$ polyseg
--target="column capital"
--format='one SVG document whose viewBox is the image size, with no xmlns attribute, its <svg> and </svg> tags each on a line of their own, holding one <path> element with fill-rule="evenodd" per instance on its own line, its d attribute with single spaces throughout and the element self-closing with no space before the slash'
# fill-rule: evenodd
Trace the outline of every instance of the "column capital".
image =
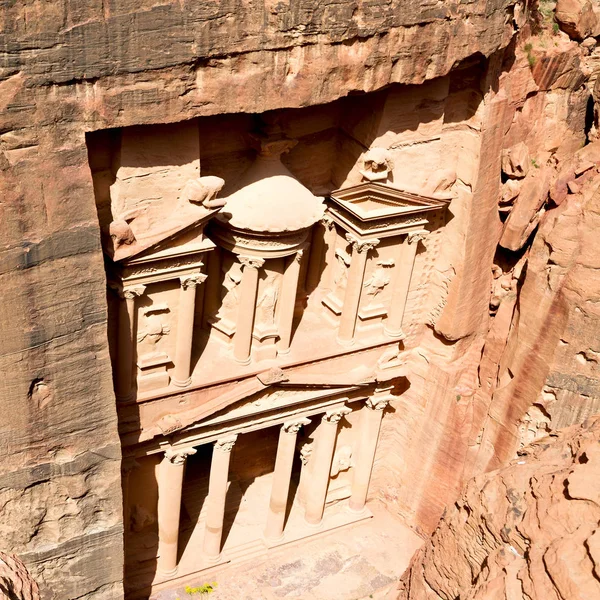
<svg viewBox="0 0 600 600">
<path fill-rule="evenodd" d="M 303 248 L 299 248 L 293 256 L 293 260 L 297 261 L 295 262 L 300 262 L 302 259 L 304 253 L 304 249 Z"/>
<path fill-rule="evenodd" d="M 170 448 L 165 451 L 165 457 L 171 464 L 178 465 L 184 465 L 187 457 L 196 453 L 196 448 L 186 448 L 182 449 L 176 448 Z"/>
<path fill-rule="evenodd" d="M 264 259 L 256 257 L 245 256 L 243 255 L 238 255 L 238 259 L 245 269 L 249 267 L 257 269 L 263 266 L 265 261 Z"/>
<path fill-rule="evenodd" d="M 194 287 L 203 283 L 207 279 L 207 275 L 202 273 L 197 273 L 195 274 L 191 274 L 182 276 L 178 279 L 180 279 L 181 286 L 184 290 L 190 287 Z"/>
<path fill-rule="evenodd" d="M 412 232 L 407 234 L 408 242 L 410 244 L 418 244 L 419 242 L 424 240 L 425 238 L 429 233 L 429 231 L 425 230 L 421 230 L 423 231 L 418 231 Z"/>
<path fill-rule="evenodd" d="M 353 411 L 348 407 L 341 407 L 339 408 L 328 411 L 323 415 L 322 420 L 333 423 L 337 423 L 346 415 Z"/>
<path fill-rule="evenodd" d="M 368 408 L 375 411 L 384 410 L 388 405 L 390 401 L 390 397 L 379 397 L 375 396 L 366 399 L 365 404 Z"/>
<path fill-rule="evenodd" d="M 228 453 L 232 451 L 238 436 L 236 433 L 232 435 L 224 438 L 217 439 L 214 444 L 214 448 L 217 450 Z"/>
<path fill-rule="evenodd" d="M 297 434 L 300 428 L 305 425 L 309 425 L 312 421 L 308 418 L 299 418 L 299 419 L 286 422 L 282 425 L 282 429 L 287 433 L 292 434 Z"/>
<path fill-rule="evenodd" d="M 142 284 L 138 284 L 134 285 L 118 285 L 113 287 L 117 292 L 120 298 L 128 300 L 129 299 L 133 299 L 136 297 L 142 296 L 145 292 L 146 286 Z"/>
<path fill-rule="evenodd" d="M 380 243 L 380 239 L 374 238 L 367 240 L 360 240 L 352 234 L 347 233 L 345 237 L 348 243 L 352 245 L 354 251 L 359 253 L 366 252 L 376 247 Z"/>
<path fill-rule="evenodd" d="M 326 214 L 321 218 L 320 222 L 326 229 L 331 230 L 335 227 L 335 223 L 332 217 L 331 216 Z"/>
</svg>

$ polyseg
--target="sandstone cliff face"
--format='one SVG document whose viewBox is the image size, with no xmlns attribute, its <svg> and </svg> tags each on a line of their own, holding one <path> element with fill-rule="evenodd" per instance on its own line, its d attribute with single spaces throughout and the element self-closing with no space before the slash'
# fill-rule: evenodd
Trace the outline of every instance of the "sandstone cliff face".
<svg viewBox="0 0 600 600">
<path fill-rule="evenodd" d="M 0 15 L 0 218 L 2 237 L 0 280 L 3 292 L 1 368 L 1 393 L 5 418 L 0 432 L 4 454 L 0 476 L 2 546 L 20 554 L 39 583 L 43 598 L 119 598 L 122 593 L 122 528 L 119 441 L 106 338 L 105 278 L 85 138 L 86 131 L 147 123 L 175 122 L 210 114 L 260 111 L 328 102 L 352 92 L 374 90 L 390 83 L 417 84 L 444 75 L 470 56 L 489 57 L 508 44 L 523 14 L 523 7 L 514 0 L 477 0 L 473 2 L 295 2 L 290 5 L 268 3 L 116 2 L 88 0 L 80 2 L 9 3 Z"/>
<path fill-rule="evenodd" d="M 600 475 L 600 421 L 596 418 L 539 440 L 525 449 L 508 466 L 472 480 L 454 505 L 447 511 L 429 542 L 415 556 L 397 588 L 388 597 L 406 600 L 449 600 L 457 598 L 472 600 L 514 600 L 522 598 L 564 600 L 600 598 L 599 565 Z"/>
</svg>

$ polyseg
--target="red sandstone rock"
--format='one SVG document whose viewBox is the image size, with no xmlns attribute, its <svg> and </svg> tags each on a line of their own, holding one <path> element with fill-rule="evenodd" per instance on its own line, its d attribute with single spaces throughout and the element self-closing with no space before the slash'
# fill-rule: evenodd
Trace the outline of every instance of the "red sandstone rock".
<svg viewBox="0 0 600 600">
<path fill-rule="evenodd" d="M 594 3 L 590 0 L 557 0 L 556 7 L 555 17 L 561 28 L 564 31 L 573 39 L 582 40 L 595 32 L 597 24 L 597 17 L 594 11 Z"/>
<path fill-rule="evenodd" d="M 429 541 L 413 558 L 397 589 L 389 594 L 390 600 L 434 600 L 460 597 L 479 600 L 528 598 L 532 599 L 585 600 L 600 597 L 599 567 L 600 473 L 600 420 L 596 418 L 584 424 L 553 434 L 524 449 L 508 466 L 472 480 L 454 505 L 446 513 Z"/>
</svg>

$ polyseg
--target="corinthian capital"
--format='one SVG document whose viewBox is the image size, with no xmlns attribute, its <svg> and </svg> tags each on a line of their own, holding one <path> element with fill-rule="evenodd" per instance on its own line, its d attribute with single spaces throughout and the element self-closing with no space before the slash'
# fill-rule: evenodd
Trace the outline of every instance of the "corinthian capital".
<svg viewBox="0 0 600 600">
<path fill-rule="evenodd" d="M 165 451 L 165 457 L 171 464 L 178 465 L 184 465 L 187 457 L 196 453 L 196 448 L 189 448 L 181 449 L 175 448 L 171 448 Z"/>
<path fill-rule="evenodd" d="M 141 284 L 136 284 L 138 285 L 123 286 L 120 291 L 119 295 L 123 298 L 128 299 L 133 299 L 136 297 L 142 296 L 145 292 L 146 286 Z"/>
<path fill-rule="evenodd" d="M 232 450 L 234 446 L 238 436 L 237 434 L 233 434 L 233 435 L 223 438 L 217 440 L 214 445 L 215 450 L 219 450 L 219 451 L 228 453 Z"/>
<path fill-rule="evenodd" d="M 326 229 L 331 230 L 335 227 L 335 223 L 330 215 L 325 214 L 321 219 L 321 223 Z"/>
<path fill-rule="evenodd" d="M 423 241 L 428 234 L 429 232 L 425 230 L 421 231 L 418 231 L 409 233 L 408 236 L 408 243 L 411 244 L 417 244 L 421 241 Z"/>
<path fill-rule="evenodd" d="M 207 279 L 207 275 L 202 273 L 197 273 L 195 274 L 185 275 L 180 277 L 181 286 L 184 290 L 190 287 L 194 287 L 202 283 Z"/>
<path fill-rule="evenodd" d="M 337 423 L 346 415 L 353 411 L 348 407 L 341 407 L 339 408 L 330 410 L 325 413 L 322 418 L 324 422 L 325 421 L 333 423 Z"/>
<path fill-rule="evenodd" d="M 367 252 L 372 249 L 376 247 L 380 243 L 380 239 L 374 238 L 367 240 L 360 240 L 351 234 L 346 234 L 346 239 L 348 243 L 352 245 L 353 251 L 358 253 Z"/>
<path fill-rule="evenodd" d="M 283 423 L 282 429 L 287 433 L 292 434 L 297 434 L 300 428 L 305 425 L 309 425 L 311 421 L 307 418 L 301 418 L 296 420 Z"/>
<path fill-rule="evenodd" d="M 238 258 L 241 264 L 246 268 L 250 267 L 257 269 L 263 266 L 265 261 L 262 259 L 257 257 L 253 257 L 241 255 L 239 255 Z"/>
<path fill-rule="evenodd" d="M 365 401 L 365 405 L 372 410 L 384 410 L 389 403 L 389 398 L 385 398 L 374 396 L 369 398 Z"/>
</svg>

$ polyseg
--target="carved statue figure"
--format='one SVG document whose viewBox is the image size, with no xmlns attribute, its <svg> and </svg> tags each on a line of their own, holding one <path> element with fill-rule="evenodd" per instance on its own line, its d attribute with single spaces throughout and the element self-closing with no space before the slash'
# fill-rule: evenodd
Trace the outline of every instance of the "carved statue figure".
<svg viewBox="0 0 600 600">
<path fill-rule="evenodd" d="M 376 147 L 368 150 L 363 157 L 363 168 L 360 172 L 364 179 L 371 181 L 387 181 L 389 174 L 393 167 L 390 152 L 384 148 Z"/>
<path fill-rule="evenodd" d="M 157 344 L 163 336 L 170 333 L 170 329 L 169 325 L 163 323 L 159 313 L 168 310 L 168 307 L 162 305 L 150 307 L 144 310 L 144 320 L 143 329 L 140 328 L 137 335 L 137 342 L 140 343 L 144 342 L 147 350 L 147 354 L 152 354 L 157 352 Z"/>
<path fill-rule="evenodd" d="M 237 288 L 241 281 L 242 277 L 242 272 L 240 263 L 234 261 L 230 268 L 224 263 L 222 268 L 225 273 L 222 286 L 224 290 L 222 297 L 221 306 L 218 311 L 217 318 L 221 319 L 229 315 L 233 315 L 239 301 L 238 292 Z"/>
<path fill-rule="evenodd" d="M 225 183 L 223 179 L 215 176 L 206 176 L 196 179 L 192 179 L 187 182 L 182 193 L 182 197 L 192 203 L 196 204 L 200 204 L 206 208 L 211 209 L 222 207 L 226 204 L 226 200 L 220 199 L 216 199 L 216 196 L 223 187 Z"/>
<path fill-rule="evenodd" d="M 267 278 L 261 294 L 257 302 L 257 309 L 256 316 L 257 324 L 263 327 L 273 327 L 275 324 L 275 310 L 278 298 L 279 292 L 275 273 L 267 273 Z"/>
<path fill-rule="evenodd" d="M 352 455 L 352 446 L 343 446 L 336 451 L 333 458 L 331 470 L 331 476 L 333 477 L 337 476 L 340 472 L 349 470 L 353 466 Z"/>
<path fill-rule="evenodd" d="M 362 284 L 366 289 L 365 291 L 366 295 L 370 297 L 368 304 L 372 304 L 378 296 L 390 282 L 391 278 L 385 270 L 394 266 L 395 263 L 393 259 L 382 260 L 377 262 L 377 268 L 372 271 L 370 278 Z"/>
<path fill-rule="evenodd" d="M 109 225 L 109 234 L 113 242 L 113 246 L 115 250 L 122 245 L 131 245 L 136 239 L 130 226 L 125 220 L 120 219 L 112 221 Z"/>
<path fill-rule="evenodd" d="M 351 258 L 349 254 L 342 249 L 338 248 L 335 252 L 335 257 L 337 258 L 338 262 L 337 268 L 334 275 L 334 286 L 341 291 L 345 289 L 347 281 L 347 270 L 351 262 Z"/>
</svg>

